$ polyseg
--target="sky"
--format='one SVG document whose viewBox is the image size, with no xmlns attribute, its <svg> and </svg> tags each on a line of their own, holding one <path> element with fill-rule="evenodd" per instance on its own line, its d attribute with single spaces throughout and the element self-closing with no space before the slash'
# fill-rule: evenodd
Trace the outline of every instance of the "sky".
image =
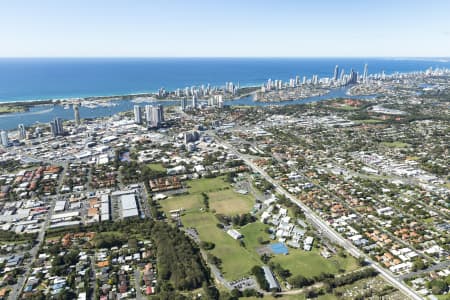
<svg viewBox="0 0 450 300">
<path fill-rule="evenodd" d="M 323 57 L 450 57 L 450 0 L 444 0 L 299 0 L 80 0 L 0 0 L 0 57 Z"/>
</svg>

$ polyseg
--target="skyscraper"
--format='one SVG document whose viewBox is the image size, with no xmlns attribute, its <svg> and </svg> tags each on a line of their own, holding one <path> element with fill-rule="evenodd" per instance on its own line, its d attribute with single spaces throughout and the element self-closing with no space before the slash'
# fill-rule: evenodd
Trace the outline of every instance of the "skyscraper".
<svg viewBox="0 0 450 300">
<path fill-rule="evenodd" d="M 357 82 L 358 76 L 357 72 L 352 69 L 351 70 L 350 75 L 350 79 L 348 83 L 351 84 L 356 84 Z"/>
<path fill-rule="evenodd" d="M 7 147 L 8 147 L 9 143 L 8 134 L 5 130 L 2 130 L 0 134 L 0 138 L 2 146 Z"/>
<path fill-rule="evenodd" d="M 155 128 L 158 128 L 164 120 L 163 106 L 159 105 L 155 107 L 151 105 L 146 105 L 145 107 L 145 111 L 147 126 Z"/>
<path fill-rule="evenodd" d="M 192 106 L 194 109 L 197 108 L 197 96 L 195 95 L 193 96 L 192 97 Z"/>
<path fill-rule="evenodd" d="M 157 128 L 160 126 L 161 121 L 160 117 L 161 115 L 160 111 L 160 107 L 158 106 L 156 107 L 152 107 L 152 111 L 151 124 L 152 127 Z"/>
<path fill-rule="evenodd" d="M 25 139 L 26 137 L 26 130 L 24 124 L 19 124 L 18 127 L 19 135 L 20 139 Z"/>
<path fill-rule="evenodd" d="M 160 123 L 164 122 L 164 110 L 162 105 L 160 103 L 157 107 L 158 111 L 158 123 Z M 159 124 L 158 125 L 159 127 Z"/>
<path fill-rule="evenodd" d="M 341 71 L 340 80 L 340 84 L 346 84 L 344 83 L 345 75 L 345 71 L 343 68 Z"/>
<path fill-rule="evenodd" d="M 364 67 L 363 79 L 363 83 L 367 83 L 368 81 L 368 64 L 365 64 Z"/>
<path fill-rule="evenodd" d="M 338 80 L 339 76 L 339 67 L 340 66 L 336 65 L 334 70 L 334 74 L 333 78 L 335 82 Z"/>
<path fill-rule="evenodd" d="M 186 110 L 187 102 L 186 104 L 187 100 L 185 96 L 184 98 L 181 99 L 181 110 L 184 111 Z"/>
<path fill-rule="evenodd" d="M 61 118 L 55 118 L 54 120 L 50 122 L 50 128 L 51 132 L 54 137 L 65 134 L 64 133 L 63 126 L 62 122 L 63 123 Z"/>
<path fill-rule="evenodd" d="M 55 120 L 59 136 L 60 134 L 61 136 L 64 132 L 63 126 L 63 122 L 61 118 L 56 118 Z"/>
<path fill-rule="evenodd" d="M 80 125 L 81 123 L 80 118 L 79 105 L 80 104 L 77 103 L 73 104 L 74 116 L 75 123 L 76 125 Z"/>
<path fill-rule="evenodd" d="M 152 116 L 152 108 L 154 108 L 150 105 L 146 105 L 145 108 L 145 116 L 147 125 L 149 126 L 151 122 Z"/>
<path fill-rule="evenodd" d="M 134 105 L 134 122 L 137 124 L 142 124 L 141 107 L 138 105 Z"/>
</svg>

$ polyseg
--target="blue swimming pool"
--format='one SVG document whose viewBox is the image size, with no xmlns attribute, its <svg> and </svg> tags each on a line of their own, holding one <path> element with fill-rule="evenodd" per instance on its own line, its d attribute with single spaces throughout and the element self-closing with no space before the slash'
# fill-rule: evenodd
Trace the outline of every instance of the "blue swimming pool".
<svg viewBox="0 0 450 300">
<path fill-rule="evenodd" d="M 285 254 L 285 255 L 289 253 L 287 246 L 283 243 L 275 243 L 270 245 L 271 251 L 275 254 Z"/>
</svg>

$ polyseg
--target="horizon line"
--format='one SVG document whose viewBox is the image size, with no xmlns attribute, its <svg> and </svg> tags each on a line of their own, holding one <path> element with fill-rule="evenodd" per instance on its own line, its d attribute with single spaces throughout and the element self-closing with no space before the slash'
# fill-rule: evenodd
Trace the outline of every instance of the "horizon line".
<svg viewBox="0 0 450 300">
<path fill-rule="evenodd" d="M 345 58 L 366 58 L 397 59 L 450 59 L 450 56 L 0 56 L 0 59 L 69 59 L 103 59 L 107 58 L 116 59 L 182 59 L 253 59 L 268 59 L 272 58 L 279 59 L 293 59 L 297 58 L 310 59 L 331 59 L 336 58 L 340 59 Z"/>
</svg>

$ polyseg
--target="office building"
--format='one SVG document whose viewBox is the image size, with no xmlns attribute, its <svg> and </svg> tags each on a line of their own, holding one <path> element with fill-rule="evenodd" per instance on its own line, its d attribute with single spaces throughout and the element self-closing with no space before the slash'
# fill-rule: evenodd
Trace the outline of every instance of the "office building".
<svg viewBox="0 0 450 300">
<path fill-rule="evenodd" d="M 81 123 L 80 118 L 79 105 L 80 104 L 77 103 L 73 104 L 74 116 L 74 120 L 76 125 L 80 125 Z"/>
<path fill-rule="evenodd" d="M 2 146 L 7 147 L 8 147 L 9 144 L 9 140 L 7 131 L 3 130 L 0 133 L 0 138 Z"/>
<path fill-rule="evenodd" d="M 142 124 L 142 122 L 141 107 L 138 105 L 134 105 L 134 120 L 135 124 Z"/>
</svg>

